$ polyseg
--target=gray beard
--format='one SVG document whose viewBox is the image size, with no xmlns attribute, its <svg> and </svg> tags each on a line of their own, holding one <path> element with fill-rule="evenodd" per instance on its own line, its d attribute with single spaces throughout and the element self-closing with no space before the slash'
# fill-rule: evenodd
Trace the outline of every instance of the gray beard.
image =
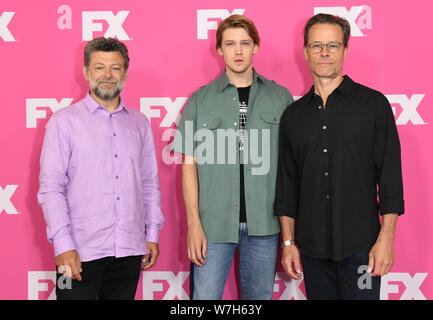
<svg viewBox="0 0 433 320">
<path fill-rule="evenodd" d="M 95 81 L 90 80 L 90 86 L 93 93 L 99 98 L 103 100 L 110 100 L 118 96 L 122 90 L 125 82 L 117 82 L 116 80 L 116 84 L 115 88 L 111 89 L 103 89 L 99 87 L 99 85 L 98 81 L 94 82 Z"/>
</svg>

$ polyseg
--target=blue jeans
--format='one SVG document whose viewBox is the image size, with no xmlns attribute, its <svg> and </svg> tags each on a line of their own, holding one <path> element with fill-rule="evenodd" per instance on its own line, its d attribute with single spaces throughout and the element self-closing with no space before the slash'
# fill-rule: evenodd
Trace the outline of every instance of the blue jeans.
<svg viewBox="0 0 433 320">
<path fill-rule="evenodd" d="M 241 290 L 241 300 L 271 300 L 273 293 L 275 277 L 276 262 L 278 250 L 279 233 L 266 236 L 248 236 L 247 223 L 240 223 L 239 243 L 207 243 L 207 256 L 205 259 L 205 264 L 201 267 L 191 263 L 190 289 L 191 300 L 221 300 L 227 278 L 229 272 L 236 248 L 239 250 L 239 271 Z"/>
</svg>

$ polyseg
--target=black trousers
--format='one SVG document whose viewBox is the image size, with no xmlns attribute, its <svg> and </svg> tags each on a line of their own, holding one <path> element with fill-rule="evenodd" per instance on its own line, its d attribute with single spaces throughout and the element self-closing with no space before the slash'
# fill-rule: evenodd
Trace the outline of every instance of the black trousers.
<svg viewBox="0 0 433 320">
<path fill-rule="evenodd" d="M 337 262 L 327 259 L 317 259 L 309 257 L 301 253 L 301 259 L 303 268 L 305 288 L 306 289 L 307 299 L 312 300 L 380 300 L 380 291 L 381 277 L 372 277 L 367 273 L 368 259 L 368 252 L 358 252 L 342 260 Z"/>
<path fill-rule="evenodd" d="M 82 281 L 72 280 L 62 275 L 62 273 L 57 272 L 56 290 L 57 300 L 133 300 L 135 296 L 140 273 L 141 256 L 132 256 L 122 258 L 108 257 L 96 260 L 86 262 L 82 262 L 82 274 L 81 272 Z"/>
</svg>

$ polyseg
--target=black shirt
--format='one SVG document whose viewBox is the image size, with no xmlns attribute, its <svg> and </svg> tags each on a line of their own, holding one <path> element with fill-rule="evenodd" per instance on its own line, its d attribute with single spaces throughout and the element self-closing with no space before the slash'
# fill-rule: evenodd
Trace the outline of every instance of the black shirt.
<svg viewBox="0 0 433 320">
<path fill-rule="evenodd" d="M 341 84 L 329 95 L 325 109 L 321 97 L 314 93 L 314 85 L 307 94 L 287 108 L 283 114 L 280 125 L 279 160 L 277 178 L 275 209 L 275 214 L 279 216 L 284 215 L 296 219 L 295 239 L 300 249 L 305 255 L 315 258 L 328 258 L 338 261 L 358 251 L 369 251 L 377 239 L 380 229 L 379 214 L 394 213 L 402 214 L 404 209 L 400 146 L 397 130 L 391 106 L 385 96 L 379 92 L 354 82 L 346 75 Z"/>
<path fill-rule="evenodd" d="M 245 199 L 244 176 L 244 167 L 242 159 L 243 159 L 243 146 L 246 129 L 247 114 L 249 93 L 250 89 L 251 86 L 238 88 L 239 102 L 239 148 L 240 152 L 239 156 L 240 162 L 240 222 L 246 222 L 246 208 Z"/>
</svg>

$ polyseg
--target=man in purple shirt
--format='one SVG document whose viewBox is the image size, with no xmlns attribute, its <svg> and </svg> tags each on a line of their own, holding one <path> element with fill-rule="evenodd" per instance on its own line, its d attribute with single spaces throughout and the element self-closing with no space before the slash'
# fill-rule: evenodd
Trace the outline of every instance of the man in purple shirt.
<svg viewBox="0 0 433 320">
<path fill-rule="evenodd" d="M 128 51 L 125 45 L 116 39 L 99 37 L 89 42 L 84 49 L 83 75 L 90 85 L 90 91 L 84 99 L 55 113 L 48 122 L 41 157 L 40 185 L 38 200 L 43 210 L 47 226 L 48 240 L 53 243 L 58 270 L 56 291 L 57 299 L 134 299 L 141 269 L 148 269 L 155 265 L 159 253 L 158 242 L 158 233 L 164 221 L 160 205 L 160 193 L 154 142 L 149 122 L 143 114 L 126 106 L 119 95 L 126 81 L 129 62 Z"/>
</svg>

